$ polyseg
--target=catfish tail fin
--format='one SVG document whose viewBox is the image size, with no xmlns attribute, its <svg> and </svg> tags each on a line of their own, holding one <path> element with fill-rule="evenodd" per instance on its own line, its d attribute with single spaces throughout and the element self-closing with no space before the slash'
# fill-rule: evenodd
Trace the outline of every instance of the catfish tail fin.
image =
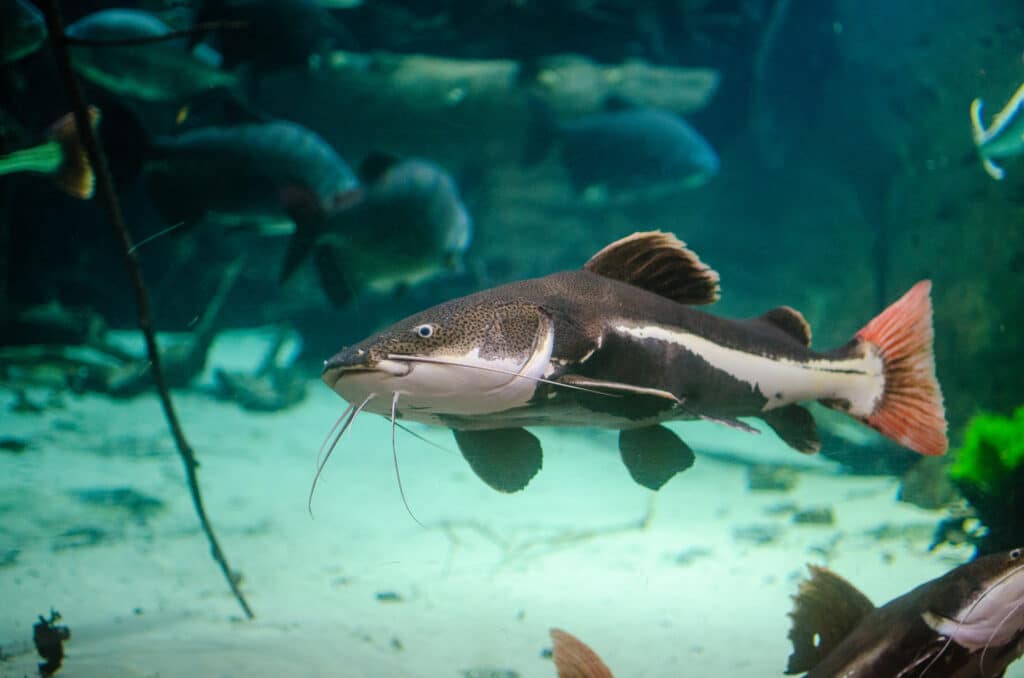
<svg viewBox="0 0 1024 678">
<path fill-rule="evenodd" d="M 862 417 L 863 421 L 889 438 L 923 455 L 943 455 L 948 448 L 947 425 L 940 386 L 936 378 L 933 345 L 932 305 L 930 296 L 931 284 L 928 280 L 919 282 L 857 333 L 854 339 L 869 345 L 882 362 L 883 390 L 872 411 Z"/>
</svg>

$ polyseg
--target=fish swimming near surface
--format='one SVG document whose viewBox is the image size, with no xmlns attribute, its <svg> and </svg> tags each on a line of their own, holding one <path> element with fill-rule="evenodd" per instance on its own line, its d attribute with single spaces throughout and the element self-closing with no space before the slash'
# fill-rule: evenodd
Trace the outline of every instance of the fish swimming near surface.
<svg viewBox="0 0 1024 678">
<path fill-rule="evenodd" d="M 240 86 L 238 74 L 220 69 L 220 56 L 211 48 L 202 44 L 192 51 L 188 47 L 184 38 L 123 47 L 77 44 L 71 43 L 71 53 L 74 67 L 87 80 L 119 96 L 154 102 L 183 102 L 205 92 L 219 88 L 235 94 Z M 99 11 L 88 15 L 68 26 L 65 33 L 73 39 L 109 41 L 155 38 L 166 35 L 173 30 L 156 16 L 142 10 L 117 8 Z"/>
<path fill-rule="evenodd" d="M 1020 547 L 1011 551 L 981 557 L 924 584 L 878 608 L 850 583 L 825 568 L 810 566 L 811 577 L 802 583 L 794 599 L 793 624 L 789 635 L 794 648 L 788 662 L 786 674 L 806 673 L 807 678 L 881 678 L 998 678 L 1012 662 L 1024 654 L 1024 559 Z"/>
<path fill-rule="evenodd" d="M 973 139 L 985 171 L 995 180 L 1003 180 L 1006 171 L 993 160 L 1024 154 L 1024 84 L 1022 84 L 1001 111 L 994 117 L 990 126 L 986 129 L 982 121 L 983 102 L 979 97 L 972 101 L 970 111 Z"/>
<path fill-rule="evenodd" d="M 472 240 L 472 221 L 452 177 L 437 164 L 418 158 L 400 159 L 376 152 L 367 157 L 359 171 L 364 190 L 362 200 L 350 209 L 337 212 L 308 246 L 312 248 L 314 261 L 324 293 L 338 307 L 364 289 L 383 294 L 394 294 L 442 273 L 461 270 L 463 255 Z M 289 261 L 300 262 L 304 254 L 298 251 Z"/>
<path fill-rule="evenodd" d="M 117 129 L 125 131 L 117 141 L 128 148 L 115 150 L 115 156 L 133 156 L 121 164 L 136 164 L 142 171 L 149 194 L 165 222 L 189 227 L 206 217 L 228 224 L 278 222 L 285 218 L 294 222 L 296 229 L 283 267 L 295 268 L 290 259 L 298 256 L 296 243 L 312 239 L 330 214 L 348 208 L 360 200 L 362 193 L 357 177 L 351 168 L 324 139 L 304 126 L 281 120 L 225 126 L 198 127 L 175 135 L 148 137 L 136 120 L 129 115 Z"/>
<path fill-rule="evenodd" d="M 25 0 L 4 0 L 0 5 L 0 64 L 10 63 L 21 59 L 39 49 L 48 36 L 44 16 L 32 3 Z"/>
<path fill-rule="evenodd" d="M 702 419 L 757 433 L 739 417 L 760 417 L 787 445 L 808 454 L 821 446 L 813 418 L 799 403 L 816 400 L 862 421 L 901 444 L 927 456 L 943 454 L 947 448 L 945 415 L 933 357 L 930 282 L 922 281 L 858 332 L 845 346 L 824 353 L 810 349 L 810 328 L 800 313 L 788 307 L 774 308 L 756 319 L 722 319 L 692 308 L 718 300 L 719 276 L 671 234 L 643 231 L 614 242 L 594 255 L 583 268 L 499 286 L 424 310 L 334 355 L 325 362 L 321 380 L 351 404 L 331 449 L 361 411 L 451 428 L 463 456 L 481 479 L 501 492 L 523 489 L 542 465 L 541 443 L 526 426 L 577 426 L 618 429 L 620 454 L 633 479 L 655 491 L 694 462 L 694 452 L 663 422 Z"/>
<path fill-rule="evenodd" d="M 650 197 L 680 189 L 700 187 L 718 174 L 720 162 L 717 153 L 700 133 L 679 116 L 664 110 L 640 107 L 612 98 L 606 105 L 607 111 L 584 116 L 559 125 L 539 102 L 533 101 L 534 121 L 525 152 L 526 165 L 541 161 L 551 147 L 559 146 L 561 161 L 575 190 L 582 195 L 596 200 L 617 199 L 626 201 Z"/>
<path fill-rule="evenodd" d="M 0 175 L 22 172 L 38 173 L 50 177 L 59 188 L 71 196 L 82 199 L 91 199 L 94 189 L 94 174 L 81 142 L 73 114 L 69 112 L 50 126 L 47 140 L 41 144 L 9 153 L 0 157 Z M 96 107 L 89 107 L 88 112 L 93 129 L 99 124 L 100 112 Z"/>
</svg>

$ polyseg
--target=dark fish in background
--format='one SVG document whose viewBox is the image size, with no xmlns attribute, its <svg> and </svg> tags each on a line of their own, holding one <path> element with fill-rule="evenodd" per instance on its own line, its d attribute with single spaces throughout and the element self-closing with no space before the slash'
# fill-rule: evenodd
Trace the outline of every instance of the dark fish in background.
<svg viewBox="0 0 1024 678">
<path fill-rule="evenodd" d="M 558 123 L 539 101 L 533 99 L 533 123 L 525 151 L 524 161 L 529 165 L 541 161 L 553 146 L 560 146 L 560 156 L 575 191 L 596 199 L 604 197 L 628 200 L 680 189 L 702 186 L 719 172 L 719 157 L 711 146 L 686 120 L 667 111 L 651 108 L 637 108 L 612 97 L 606 104 L 607 111 L 580 117 L 565 123 Z"/>
<path fill-rule="evenodd" d="M 329 11 L 313 0 L 204 0 L 195 14 L 195 23 L 226 22 L 245 24 L 241 29 L 227 28 L 217 32 L 215 39 L 218 50 L 223 56 L 223 66 L 230 69 L 240 64 L 248 64 L 258 71 L 264 72 L 287 68 L 308 67 L 311 55 L 326 55 L 333 48 L 355 48 L 355 41 L 346 28 L 333 17 Z"/>
<path fill-rule="evenodd" d="M 137 123 L 129 116 L 119 128 L 125 134 L 107 138 L 106 145 L 122 144 L 112 155 L 123 164 L 134 164 L 142 171 L 148 192 L 163 220 L 170 226 L 180 224 L 188 228 L 207 216 L 226 225 L 276 223 L 290 219 L 296 225 L 289 253 L 297 249 L 296 242 L 312 243 L 328 216 L 350 207 L 362 197 L 358 179 L 348 164 L 316 133 L 296 123 L 282 121 L 196 128 L 179 134 L 148 139 Z M 130 174 L 126 169 L 120 169 L 119 174 Z"/>
<path fill-rule="evenodd" d="M 220 58 L 212 48 L 202 45 L 193 50 L 188 49 L 185 38 L 138 45 L 117 47 L 72 45 L 71 50 L 74 67 L 87 80 L 119 96 L 155 102 L 181 102 L 206 92 L 219 89 L 235 92 L 239 86 L 238 74 L 222 70 L 218 62 Z M 145 11 L 132 9 L 108 9 L 91 14 L 69 25 L 66 30 L 70 37 L 94 40 L 116 40 L 158 37 L 170 33 L 172 29 L 157 17 Z"/>
<path fill-rule="evenodd" d="M 1020 548 L 976 559 L 918 587 L 878 608 L 851 584 L 826 568 L 810 566 L 811 577 L 800 585 L 791 615 L 793 622 L 789 635 L 794 647 L 785 674 L 806 673 L 807 678 L 877 678 L 883 676 L 897 678 L 994 678 L 1002 676 L 1007 666 L 1024 654 L 1024 559 Z"/>
<path fill-rule="evenodd" d="M 94 175 L 81 142 L 73 114 L 68 113 L 50 126 L 47 141 L 35 146 L 15 151 L 0 157 L 0 175 L 22 172 L 40 173 L 49 176 L 61 190 L 77 198 L 90 199 L 94 189 Z M 90 106 L 89 113 L 91 125 L 95 128 L 99 122 L 100 114 L 98 109 Z"/>
<path fill-rule="evenodd" d="M 923 280 L 856 333 L 846 345 L 825 353 L 810 349 L 810 326 L 799 312 L 783 305 L 753 319 L 736 320 L 714 316 L 692 308 L 719 299 L 718 275 L 670 233 L 639 232 L 606 246 L 581 268 L 495 287 L 417 313 L 327 359 L 321 379 L 356 409 L 449 428 L 468 464 L 485 483 L 502 492 L 521 491 L 542 466 L 542 445 L 526 426 L 582 426 L 618 430 L 621 459 L 636 482 L 655 491 L 694 462 L 694 452 L 663 422 L 701 419 L 754 433 L 759 432 L 738 418 L 760 418 L 788 445 L 801 453 L 817 453 L 821 444 L 812 414 L 799 403 L 817 401 L 863 422 L 902 445 L 923 454 L 942 455 L 948 446 L 941 392 L 935 374 L 930 283 Z"/>
<path fill-rule="evenodd" d="M 40 11 L 27 0 L 3 0 L 0 4 L 0 64 L 15 62 L 39 49 L 47 36 L 45 21 Z"/>
<path fill-rule="evenodd" d="M 422 159 L 399 159 L 375 153 L 368 157 L 359 170 L 365 188 L 362 201 L 353 207 L 332 217 L 313 247 L 314 260 L 324 292 L 335 305 L 342 305 L 363 288 L 380 293 L 393 293 L 442 273 L 461 269 L 461 258 L 472 238 L 472 221 L 460 197 L 455 181 L 439 166 Z"/>
</svg>

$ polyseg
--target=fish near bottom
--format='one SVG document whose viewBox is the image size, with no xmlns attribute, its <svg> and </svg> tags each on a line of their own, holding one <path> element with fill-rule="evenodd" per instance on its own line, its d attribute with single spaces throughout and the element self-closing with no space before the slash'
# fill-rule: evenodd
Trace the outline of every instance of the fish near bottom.
<svg viewBox="0 0 1024 678">
<path fill-rule="evenodd" d="M 802 583 L 795 598 L 789 637 L 794 647 L 785 674 L 806 673 L 807 678 L 928 678 L 999 678 L 1010 664 L 1024 654 L 1024 555 L 1021 548 L 981 557 L 924 584 L 878 608 L 854 586 L 826 568 L 810 566 L 810 577 Z"/>
<path fill-rule="evenodd" d="M 935 376 L 930 282 L 923 280 L 856 333 L 846 345 L 826 353 L 810 349 L 811 329 L 800 313 L 783 305 L 755 318 L 737 320 L 718 317 L 693 308 L 719 299 L 719 276 L 673 235 L 655 231 L 635 233 L 611 244 L 593 256 L 583 268 L 503 285 L 449 301 L 415 314 L 327 359 L 321 379 L 350 404 L 343 431 L 359 412 L 450 428 L 470 468 L 487 484 L 503 493 L 522 490 L 542 466 L 542 444 L 526 427 L 541 426 L 617 428 L 621 457 L 633 479 L 654 491 L 694 462 L 694 453 L 675 432 L 661 425 L 668 421 L 707 420 L 757 434 L 741 417 L 760 417 L 786 444 L 805 454 L 819 451 L 820 441 L 813 418 L 800 402 L 818 401 L 862 421 L 902 445 L 926 455 L 942 455 L 947 449 L 946 424 L 940 388 Z"/>
</svg>

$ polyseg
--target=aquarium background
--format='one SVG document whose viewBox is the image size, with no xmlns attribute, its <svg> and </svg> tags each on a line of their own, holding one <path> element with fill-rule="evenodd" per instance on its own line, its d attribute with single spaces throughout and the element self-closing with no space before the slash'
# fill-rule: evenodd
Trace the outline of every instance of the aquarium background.
<svg viewBox="0 0 1024 678">
<path fill-rule="evenodd" d="M 373 151 L 429 159 L 453 176 L 474 227 L 462 266 L 392 294 L 363 290 L 341 308 L 329 303 L 308 263 L 283 286 L 277 276 L 289 234 L 201 224 L 148 241 L 138 251 L 164 346 L 180 345 L 206 316 L 213 338 L 200 375 L 173 390 L 212 522 L 256 618 L 246 620 L 223 580 L 196 521 L 177 454 L 152 388 L 114 394 L 82 376 L 113 358 L 95 348 L 97 336 L 129 358 L 144 355 L 129 279 L 101 202 L 71 199 L 41 175 L 0 176 L 0 314 L 4 326 L 0 360 L 0 675 L 33 675 L 32 623 L 54 608 L 71 629 L 63 675 L 553 676 L 548 629 L 559 626 L 586 640 L 619 676 L 780 676 L 787 662 L 790 600 L 809 563 L 828 565 L 880 604 L 971 558 L 999 509 L 1024 503 L 1014 480 L 983 501 L 946 473 L 977 414 L 1011 415 L 1021 403 L 1024 285 L 1024 160 L 1007 158 L 1002 182 L 984 173 L 972 142 L 968 106 L 980 96 L 989 120 L 1024 81 L 1024 6 L 1011 1 L 743 0 L 492 2 L 337 3 L 327 10 L 351 38 L 299 65 L 246 70 L 245 100 L 264 113 L 315 129 L 352 167 Z M 950 426 L 951 455 L 926 461 L 821 408 L 815 410 L 825 443 L 821 456 L 801 457 L 768 432 L 758 437 L 708 424 L 673 424 L 697 454 L 697 464 L 655 494 L 632 483 L 607 430 L 540 429 L 545 467 L 523 492 L 501 496 L 474 477 L 447 431 L 412 425 L 398 436 L 398 461 L 410 518 L 397 489 L 388 421 L 361 416 L 327 464 L 307 513 L 317 451 L 345 404 L 317 379 L 324 358 L 426 306 L 505 282 L 578 267 L 606 244 L 635 230 L 671 230 L 722 275 L 716 314 L 746 318 L 783 304 L 799 309 L 813 328 L 815 349 L 836 348 L 919 279 L 933 280 L 937 364 Z M 522 161 L 539 100 L 561 122 L 601 112 L 611 95 L 681 115 L 717 150 L 721 169 L 706 184 L 623 199 L 577 192 L 555 147 L 536 165 Z M 0 152 L 35 144 L 69 107 L 50 48 L 0 66 Z M 99 130 L 115 170 L 131 141 L 122 109 L 159 135 L 183 125 L 233 124 L 235 113 L 216 99 L 144 103 L 85 82 L 86 97 L 107 112 Z M 141 179 L 128 173 L 116 182 L 134 243 L 167 229 Z M 254 374 L 270 353 L 285 377 L 272 385 L 281 405 L 261 412 L 225 386 L 223 374 Z M 135 3 L 181 28 L 193 20 L 188 2 Z M 60 2 L 68 24 L 111 3 Z M 1019 524 L 999 525 L 1000 547 L 1024 541 Z M 402 240 L 406 223 L 378 224 L 384 237 Z"/>
</svg>

